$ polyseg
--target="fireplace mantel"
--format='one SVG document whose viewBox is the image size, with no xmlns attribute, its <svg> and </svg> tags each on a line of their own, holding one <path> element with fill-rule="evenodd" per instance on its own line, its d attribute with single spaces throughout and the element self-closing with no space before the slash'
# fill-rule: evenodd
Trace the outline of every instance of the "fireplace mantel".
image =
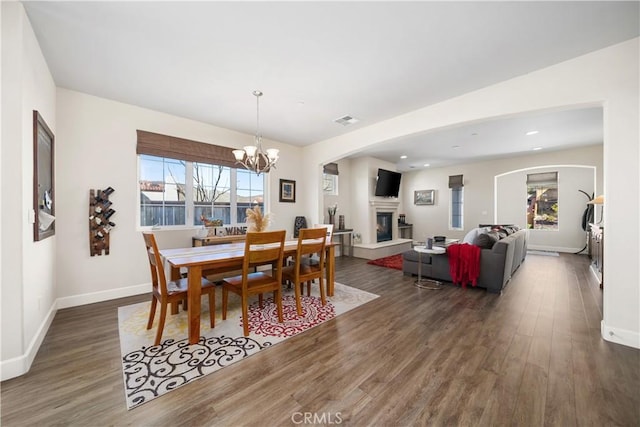
<svg viewBox="0 0 640 427">
<path fill-rule="evenodd" d="M 397 209 L 400 203 L 397 201 L 390 201 L 371 200 L 369 203 L 371 207 L 380 208 L 384 208 Z"/>
</svg>

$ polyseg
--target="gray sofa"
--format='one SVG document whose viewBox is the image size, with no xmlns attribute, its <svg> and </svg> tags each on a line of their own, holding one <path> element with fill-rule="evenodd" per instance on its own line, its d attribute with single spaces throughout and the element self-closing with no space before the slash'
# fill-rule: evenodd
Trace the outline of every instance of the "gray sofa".
<svg viewBox="0 0 640 427">
<path fill-rule="evenodd" d="M 524 260 L 527 252 L 527 230 L 519 230 L 499 240 L 489 249 L 481 249 L 480 260 L 480 272 L 477 286 L 484 288 L 493 293 L 501 293 L 503 289 Z M 448 282 L 452 281 L 449 268 L 449 262 L 447 254 L 435 255 L 421 254 L 422 268 L 422 277 Z M 403 271 L 405 275 L 418 275 L 418 252 L 411 250 L 403 253 Z"/>
</svg>

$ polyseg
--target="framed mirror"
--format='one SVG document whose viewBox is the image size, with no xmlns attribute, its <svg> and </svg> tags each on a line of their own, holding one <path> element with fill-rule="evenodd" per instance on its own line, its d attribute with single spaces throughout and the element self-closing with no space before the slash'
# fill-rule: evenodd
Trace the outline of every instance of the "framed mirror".
<svg viewBox="0 0 640 427">
<path fill-rule="evenodd" d="M 55 234 L 55 202 L 54 179 L 54 136 L 44 120 L 37 110 L 33 110 L 33 141 L 34 157 L 33 180 L 33 205 L 35 214 L 34 229 L 34 241 L 40 241 Z"/>
</svg>

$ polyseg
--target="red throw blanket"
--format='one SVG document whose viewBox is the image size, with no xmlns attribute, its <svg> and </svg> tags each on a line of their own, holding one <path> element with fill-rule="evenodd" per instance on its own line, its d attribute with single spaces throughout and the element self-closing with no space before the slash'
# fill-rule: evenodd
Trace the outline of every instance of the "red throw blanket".
<svg viewBox="0 0 640 427">
<path fill-rule="evenodd" d="M 455 285 L 459 283 L 465 288 L 467 283 L 471 283 L 475 288 L 479 276 L 480 268 L 480 247 L 465 243 L 463 244 L 452 244 L 447 247 L 447 252 L 449 260 L 450 274 Z"/>
</svg>

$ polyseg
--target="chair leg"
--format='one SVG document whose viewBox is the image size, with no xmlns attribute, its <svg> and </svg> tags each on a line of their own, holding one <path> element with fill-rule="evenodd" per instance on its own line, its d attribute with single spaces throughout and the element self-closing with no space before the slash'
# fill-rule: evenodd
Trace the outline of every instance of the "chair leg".
<svg viewBox="0 0 640 427">
<path fill-rule="evenodd" d="M 167 305 L 168 305 L 166 301 L 161 301 L 161 309 L 159 323 L 155 341 L 154 345 L 156 346 L 160 344 L 166 317 L 167 313 Z"/>
<path fill-rule="evenodd" d="M 228 291 L 225 287 L 222 290 L 222 320 L 226 320 L 227 314 L 228 295 Z"/>
<path fill-rule="evenodd" d="M 277 309 L 278 319 L 280 323 L 283 323 L 283 314 L 282 299 L 282 295 L 281 290 L 275 290 L 274 293 L 274 299 L 276 303 L 277 307 Z"/>
<path fill-rule="evenodd" d="M 307 281 L 307 296 L 310 296 L 311 290 L 311 281 Z"/>
<path fill-rule="evenodd" d="M 243 324 L 243 328 L 244 336 L 248 336 L 249 335 L 248 314 L 248 299 L 247 295 L 242 294 L 241 299 Z"/>
<path fill-rule="evenodd" d="M 209 304 L 210 320 L 210 324 L 211 328 L 215 328 L 215 288 L 214 288 L 208 292 L 209 294 Z"/>
<path fill-rule="evenodd" d="M 152 328 L 155 315 L 156 308 L 157 306 L 157 302 L 156 297 L 152 295 L 152 300 L 147 327 L 147 330 Z"/>
<path fill-rule="evenodd" d="M 295 288 L 296 308 L 298 316 L 302 316 L 301 298 L 301 294 L 302 292 L 301 288 L 303 284 L 301 282 L 299 287 L 296 283 L 294 287 Z"/>
<path fill-rule="evenodd" d="M 326 301 L 325 290 L 323 283 L 323 279 L 321 276 L 319 279 L 320 294 L 321 296 L 322 307 L 326 305 Z"/>
<path fill-rule="evenodd" d="M 259 303 L 259 308 L 262 309 L 263 309 L 263 295 L 262 293 L 258 295 Z"/>
</svg>

